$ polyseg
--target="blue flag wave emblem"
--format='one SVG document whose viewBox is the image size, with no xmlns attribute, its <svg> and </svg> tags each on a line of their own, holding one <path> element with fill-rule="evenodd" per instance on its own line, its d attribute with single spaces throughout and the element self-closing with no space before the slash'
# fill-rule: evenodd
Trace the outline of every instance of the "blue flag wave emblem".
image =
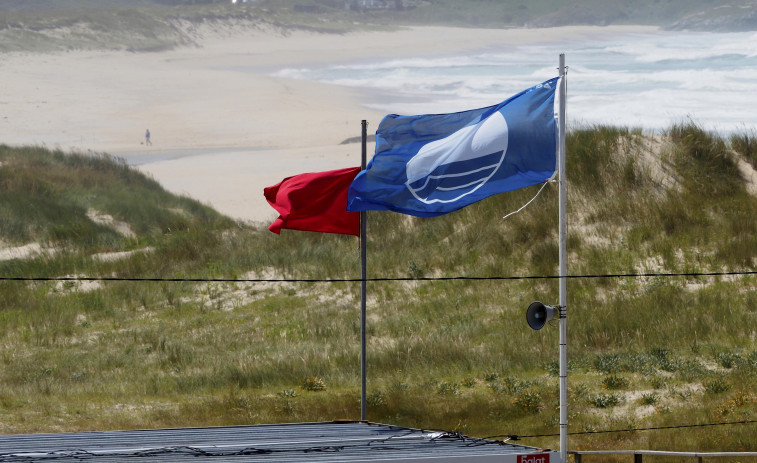
<svg viewBox="0 0 757 463">
<path fill-rule="evenodd" d="M 348 211 L 387 210 L 424 217 L 431 217 L 452 212 L 491 195 L 545 182 L 554 175 L 556 166 L 557 127 L 555 106 L 558 77 L 516 94 L 498 105 L 457 113 L 411 116 L 388 115 L 383 119 L 376 133 L 376 152 L 366 169 L 355 178 L 348 192 Z"/>
<path fill-rule="evenodd" d="M 480 124 L 468 126 L 442 139 L 424 145 L 409 161 L 406 168 L 407 181 L 406 186 L 417 199 L 427 205 L 436 202 L 447 203 L 456 201 L 480 188 L 493 176 L 504 160 L 508 138 L 506 121 L 500 112 L 495 112 Z"/>
</svg>

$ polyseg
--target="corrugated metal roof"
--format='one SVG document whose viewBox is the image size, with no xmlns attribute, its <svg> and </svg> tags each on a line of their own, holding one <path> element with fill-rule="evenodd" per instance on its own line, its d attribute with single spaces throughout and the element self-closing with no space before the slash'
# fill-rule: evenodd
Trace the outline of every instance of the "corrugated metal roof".
<svg viewBox="0 0 757 463">
<path fill-rule="evenodd" d="M 535 448 L 467 437 L 456 433 L 423 430 L 365 422 L 327 422 L 219 427 L 17 435 L 0 436 L 0 462 L 41 461 L 51 460 L 64 462 L 75 461 L 118 462 L 130 459 L 160 462 L 242 462 L 373 462 L 422 459 L 426 461 L 521 462 L 524 455 L 547 458 L 526 460 L 538 463 L 559 462 L 559 453 L 545 451 L 537 456 Z"/>
</svg>

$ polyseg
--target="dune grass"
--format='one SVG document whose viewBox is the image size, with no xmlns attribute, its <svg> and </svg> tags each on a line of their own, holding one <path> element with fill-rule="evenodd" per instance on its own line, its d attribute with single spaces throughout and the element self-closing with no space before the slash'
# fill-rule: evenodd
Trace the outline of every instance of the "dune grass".
<svg viewBox="0 0 757 463">
<path fill-rule="evenodd" d="M 757 168 L 757 132 L 753 128 L 750 132 L 746 130 L 732 134 L 730 138 L 730 142 L 733 149 L 742 156 L 746 161 L 750 163 L 753 168 Z"/>
<path fill-rule="evenodd" d="M 313 421 L 360 417 L 359 283 L 0 281 L 0 432 L 7 433 Z M 0 146 L 0 238 L 6 247 L 38 242 L 48 253 L 0 262 L 1 277 L 101 276 L 135 278 L 358 278 L 358 242 L 354 237 L 285 231 L 279 237 L 264 229 L 235 222 L 190 199 L 169 194 L 155 182 L 109 156 Z M 525 445 L 558 447 L 557 329 L 529 330 L 523 316 L 530 301 L 557 302 L 556 279 L 368 282 L 368 420 L 408 426 L 457 430 L 476 436 L 555 434 L 551 437 L 524 438 Z M 757 294 L 753 275 L 726 277 L 667 277 L 573 279 L 569 280 L 570 432 L 753 420 L 757 409 L 757 352 L 753 332 Z M 637 130 L 609 127 L 573 129 L 569 137 L 569 274 L 696 272 L 753 270 L 757 259 L 753 212 L 757 205 L 734 166 L 735 156 L 746 156 L 735 143 L 686 124 L 674 126 L 661 137 L 648 137 Z M 501 217 L 528 201 L 536 193 L 535 187 L 496 196 L 446 216 L 426 220 L 388 213 L 368 213 L 368 277 L 500 276 L 556 275 L 557 271 L 557 188 L 547 187 L 528 209 L 503 221 Z M 571 436 L 571 449 L 636 448 L 711 451 L 756 450 L 753 425 Z M 126 236 L 111 224 L 92 221 L 91 209 L 127 225 L 134 234 Z M 137 251 L 116 260 L 97 259 L 99 253 Z"/>
</svg>

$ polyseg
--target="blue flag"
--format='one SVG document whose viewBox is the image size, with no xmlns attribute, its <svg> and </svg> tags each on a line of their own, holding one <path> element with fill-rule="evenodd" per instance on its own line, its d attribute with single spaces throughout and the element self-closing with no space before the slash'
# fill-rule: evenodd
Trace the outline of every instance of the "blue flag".
<svg viewBox="0 0 757 463">
<path fill-rule="evenodd" d="M 423 217 L 432 217 L 452 212 L 492 195 L 542 183 L 555 176 L 557 161 L 557 102 L 555 96 L 559 78 L 554 78 L 519 93 L 497 105 L 458 113 L 410 116 L 388 115 L 381 122 L 376 133 L 376 152 L 364 171 L 357 175 L 348 190 L 348 211 L 387 210 Z"/>
</svg>

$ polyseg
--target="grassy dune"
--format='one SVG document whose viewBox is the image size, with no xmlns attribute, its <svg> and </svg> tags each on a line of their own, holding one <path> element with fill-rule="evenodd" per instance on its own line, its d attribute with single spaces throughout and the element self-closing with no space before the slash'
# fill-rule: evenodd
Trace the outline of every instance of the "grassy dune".
<svg viewBox="0 0 757 463">
<path fill-rule="evenodd" d="M 359 283 L 330 283 L 7 281 L 0 281 L 0 433 L 11 433 L 313 421 L 360 417 L 359 336 Z M 358 244 L 354 237 L 285 231 L 280 236 L 230 220 L 190 199 L 173 196 L 152 181 L 110 156 L 0 146 L 0 239 L 5 249 L 36 243 L 40 250 L 22 258 L 0 260 L 1 277 L 260 278 L 358 278 Z M 530 301 L 557 302 L 556 279 L 519 280 L 369 282 L 368 287 L 368 420 L 408 426 L 453 429 L 475 436 L 555 434 L 551 437 L 523 438 L 525 444 L 558 447 L 557 328 L 530 331 L 523 318 Z M 570 432 L 611 430 L 753 420 L 757 412 L 757 347 L 754 339 L 755 275 L 724 277 L 585 278 L 569 280 L 570 334 Z M 727 141 L 690 125 L 676 125 L 659 138 L 622 128 L 600 127 L 573 130 L 568 141 L 570 274 L 751 271 L 757 261 L 757 198 L 749 193 L 736 162 L 754 162 L 755 134 L 743 133 Z M 536 191 L 528 189 L 493 197 L 445 217 L 420 219 L 389 213 L 369 213 L 368 277 L 501 276 L 553 275 L 557 273 L 557 188 L 548 188 L 528 209 L 503 221 L 501 217 L 526 202 Z M 714 451 L 756 450 L 754 424 L 637 432 L 571 436 L 572 449 L 627 448 Z"/>
</svg>

